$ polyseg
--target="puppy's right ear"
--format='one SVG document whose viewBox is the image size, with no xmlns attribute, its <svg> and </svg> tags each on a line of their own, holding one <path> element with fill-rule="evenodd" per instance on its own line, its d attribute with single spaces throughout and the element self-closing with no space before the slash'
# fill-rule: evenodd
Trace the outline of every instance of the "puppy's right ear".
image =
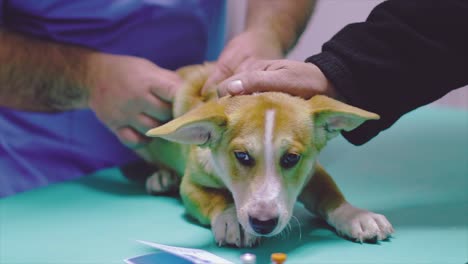
<svg viewBox="0 0 468 264">
<path fill-rule="evenodd" d="M 152 137 L 160 137 L 167 140 L 183 144 L 194 144 L 202 146 L 210 146 L 219 140 L 226 127 L 227 121 L 227 117 L 224 112 L 224 107 L 214 101 L 212 101 L 198 107 L 179 117 L 161 126 L 152 129 L 147 132 L 146 135 Z"/>
</svg>

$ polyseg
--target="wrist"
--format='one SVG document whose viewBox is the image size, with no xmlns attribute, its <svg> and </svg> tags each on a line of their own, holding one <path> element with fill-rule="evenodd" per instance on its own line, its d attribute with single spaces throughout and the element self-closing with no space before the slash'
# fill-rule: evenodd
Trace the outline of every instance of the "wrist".
<svg viewBox="0 0 468 264">
<path fill-rule="evenodd" d="M 346 101 L 349 96 L 350 91 L 352 91 L 355 85 L 353 76 L 350 69 L 347 66 L 339 57 L 334 54 L 330 52 L 325 51 L 307 58 L 305 62 L 313 64 L 317 66 L 321 73 L 327 79 L 334 94 L 334 98 L 335 98 L 341 101 Z"/>
<path fill-rule="evenodd" d="M 338 99 L 340 96 L 338 92 L 335 88 L 333 84 L 325 75 L 320 68 L 315 65 L 314 65 L 317 69 L 319 73 L 319 74 L 323 80 L 323 81 L 325 84 L 324 94 L 328 96 L 333 98 Z"/>
<path fill-rule="evenodd" d="M 335 99 L 341 100 L 342 98 L 331 81 L 329 80 L 320 68 L 316 65 L 312 63 L 308 62 L 306 62 L 306 63 L 311 70 L 310 76 L 315 76 L 314 80 L 316 80 L 314 84 L 312 84 L 312 88 L 313 86 L 319 93 Z"/>
<path fill-rule="evenodd" d="M 267 29 L 264 27 L 248 27 L 244 34 L 251 36 L 255 43 L 260 43 L 260 47 L 263 51 L 263 53 L 267 53 L 263 59 L 278 59 L 282 58 L 286 55 L 289 50 L 287 46 L 281 38 L 278 33 L 273 30 Z"/>
<path fill-rule="evenodd" d="M 305 27 L 312 11 L 315 1 L 305 0 L 286 1 L 282 0 L 256 0 L 248 2 L 246 22 L 246 27 L 248 30 L 253 29 L 263 29 L 263 31 L 273 36 L 274 42 L 280 45 L 281 55 L 286 55 L 294 46 Z"/>
<path fill-rule="evenodd" d="M 110 82 L 112 77 L 106 72 L 112 67 L 119 64 L 113 59 L 114 55 L 98 52 L 93 52 L 88 56 L 87 63 L 87 70 L 85 78 L 85 87 L 87 94 L 86 100 L 82 102 L 84 107 L 88 107 L 93 108 L 94 103 L 93 100 L 96 96 L 103 93 L 103 89 L 109 85 L 105 82 Z"/>
</svg>

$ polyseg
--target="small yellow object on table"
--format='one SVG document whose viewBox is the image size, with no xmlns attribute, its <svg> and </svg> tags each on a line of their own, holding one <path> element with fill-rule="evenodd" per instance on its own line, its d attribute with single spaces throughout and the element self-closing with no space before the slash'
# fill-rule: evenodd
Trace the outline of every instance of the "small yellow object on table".
<svg viewBox="0 0 468 264">
<path fill-rule="evenodd" d="M 287 257 L 288 256 L 284 253 L 274 253 L 272 254 L 271 255 L 271 260 L 272 264 L 282 264 L 286 261 Z"/>
</svg>

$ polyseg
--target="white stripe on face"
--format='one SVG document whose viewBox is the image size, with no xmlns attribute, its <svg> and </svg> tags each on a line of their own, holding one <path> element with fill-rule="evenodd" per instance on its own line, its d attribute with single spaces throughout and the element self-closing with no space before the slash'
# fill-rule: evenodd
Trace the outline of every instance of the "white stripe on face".
<svg viewBox="0 0 468 264">
<path fill-rule="evenodd" d="M 258 201 L 270 201 L 276 199 L 280 191 L 281 186 L 276 176 L 275 168 L 276 169 L 274 156 L 274 146 L 273 141 L 275 121 L 275 110 L 267 110 L 265 114 L 264 144 L 265 169 L 264 173 L 264 177 L 259 178 L 262 179 L 254 192 L 255 198 Z"/>
<path fill-rule="evenodd" d="M 265 157 L 266 173 L 267 177 L 273 174 L 275 166 L 274 161 L 273 137 L 273 133 L 275 122 L 275 110 L 266 110 L 265 117 L 264 143 Z"/>
</svg>

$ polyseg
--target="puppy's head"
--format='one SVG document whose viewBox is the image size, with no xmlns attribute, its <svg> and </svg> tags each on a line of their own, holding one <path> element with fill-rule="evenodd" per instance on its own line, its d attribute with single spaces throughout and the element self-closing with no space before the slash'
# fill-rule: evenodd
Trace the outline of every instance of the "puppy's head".
<svg viewBox="0 0 468 264">
<path fill-rule="evenodd" d="M 267 236 L 275 235 L 282 231 L 291 218 L 294 205 L 302 189 L 311 176 L 318 153 L 325 145 L 327 141 L 343 130 L 352 130 L 368 119 L 378 119 L 377 115 L 345 104 L 324 96 L 317 96 L 307 100 L 281 93 L 268 92 L 259 94 L 225 97 L 217 101 L 211 101 L 164 125 L 149 131 L 148 136 L 156 136 L 180 143 L 197 145 L 210 151 L 200 151 L 211 156 L 207 159 L 212 163 L 205 167 L 212 169 L 209 174 L 215 174 L 232 194 L 235 204 L 239 221 L 246 231 L 256 235 Z"/>
</svg>

